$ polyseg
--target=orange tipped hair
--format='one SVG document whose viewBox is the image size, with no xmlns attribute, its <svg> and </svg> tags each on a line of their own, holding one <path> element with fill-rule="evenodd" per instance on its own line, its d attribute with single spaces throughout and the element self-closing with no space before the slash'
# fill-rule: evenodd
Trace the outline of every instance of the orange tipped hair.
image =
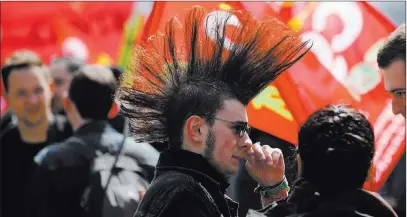
<svg viewBox="0 0 407 217">
<path fill-rule="evenodd" d="M 248 12 L 236 11 L 229 11 L 229 15 L 224 16 L 209 14 L 207 10 L 197 5 L 186 12 L 184 26 L 175 18 L 170 19 L 166 26 L 165 33 L 157 33 L 152 36 L 144 43 L 135 47 L 129 70 L 122 78 L 121 87 L 117 97 L 122 101 L 122 113 L 130 118 L 131 129 L 136 132 L 140 140 L 155 141 L 168 140 L 168 125 L 171 125 L 166 115 L 171 98 L 185 85 L 195 81 L 220 82 L 232 90 L 239 101 L 245 105 L 273 81 L 278 75 L 291 66 L 306 54 L 310 47 L 306 48 L 309 42 L 302 42 L 300 38 L 282 22 L 274 18 L 258 21 L 253 18 Z M 239 22 L 238 28 L 227 24 L 228 22 Z M 212 35 L 212 40 L 208 35 L 208 30 Z"/>
</svg>

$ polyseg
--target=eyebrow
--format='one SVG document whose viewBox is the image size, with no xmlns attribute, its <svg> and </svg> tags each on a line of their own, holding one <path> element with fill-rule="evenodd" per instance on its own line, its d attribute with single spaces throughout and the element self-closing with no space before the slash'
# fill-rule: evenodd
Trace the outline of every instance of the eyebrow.
<svg viewBox="0 0 407 217">
<path fill-rule="evenodd" d="M 405 91 L 407 89 L 403 88 L 396 88 L 388 91 L 389 93 L 393 93 L 401 91 Z"/>
</svg>

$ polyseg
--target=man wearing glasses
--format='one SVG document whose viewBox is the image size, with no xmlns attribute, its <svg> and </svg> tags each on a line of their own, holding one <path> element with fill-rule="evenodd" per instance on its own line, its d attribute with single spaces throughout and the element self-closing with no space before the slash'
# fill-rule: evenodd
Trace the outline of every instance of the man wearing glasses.
<svg viewBox="0 0 407 217">
<path fill-rule="evenodd" d="M 139 205 L 134 217 L 233 217 L 238 217 L 238 204 L 226 196 L 227 178 L 237 172 L 239 160 L 246 160 L 246 166 L 249 173 L 259 184 L 255 191 L 261 194 L 264 205 L 288 196 L 289 187 L 284 175 L 284 162 L 281 150 L 257 143 L 253 145 L 249 137 L 248 118 L 246 108 L 248 103 L 282 72 L 301 58 L 307 52 L 306 43 L 298 39 L 292 31 L 281 22 L 275 19 L 266 20 L 263 26 L 246 14 L 239 14 L 242 29 L 236 31 L 233 37 L 237 46 L 227 46 L 224 28 L 231 20 L 214 16 L 205 18 L 206 10 L 200 7 L 194 7 L 186 13 L 186 24 L 183 30 L 181 47 L 176 41 L 179 29 L 173 19 L 167 23 L 166 34 L 153 36 L 141 47 L 136 48 L 133 63 L 134 67 L 123 77 L 118 96 L 122 106 L 121 110 L 124 115 L 129 117 L 132 130 L 139 141 L 152 142 L 168 141 L 170 147 L 161 153 L 156 168 L 155 177 Z M 205 27 L 218 34 L 211 39 L 204 37 Z"/>
</svg>

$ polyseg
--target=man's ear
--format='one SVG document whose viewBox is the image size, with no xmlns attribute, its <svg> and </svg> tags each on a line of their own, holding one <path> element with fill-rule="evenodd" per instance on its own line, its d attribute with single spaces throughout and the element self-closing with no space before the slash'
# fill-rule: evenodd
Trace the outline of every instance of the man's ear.
<svg viewBox="0 0 407 217">
<path fill-rule="evenodd" d="M 112 106 L 108 114 L 108 118 L 110 119 L 115 118 L 118 114 L 120 110 L 120 103 L 115 99 L 113 102 Z"/>
<path fill-rule="evenodd" d="M 201 143 L 202 142 L 204 138 L 202 132 L 201 133 L 201 128 L 204 126 L 205 122 L 201 117 L 194 115 L 192 116 L 191 116 L 186 120 L 185 127 L 185 133 L 186 135 L 189 139 L 190 140 L 197 143 Z"/>
</svg>

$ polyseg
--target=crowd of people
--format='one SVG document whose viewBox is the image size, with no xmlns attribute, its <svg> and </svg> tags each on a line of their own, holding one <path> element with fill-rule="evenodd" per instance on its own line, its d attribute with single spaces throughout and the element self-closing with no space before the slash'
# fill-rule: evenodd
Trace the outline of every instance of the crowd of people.
<svg viewBox="0 0 407 217">
<path fill-rule="evenodd" d="M 229 19 L 217 20 L 219 24 L 213 27 L 218 34 L 214 40 L 201 35 L 206 9 L 195 7 L 186 12 L 186 25 L 183 29 L 182 45 L 176 43 L 177 23 L 170 19 L 165 34 L 152 37 L 144 44 L 136 47 L 130 68 L 125 72 L 119 68 L 88 64 L 74 57 L 60 57 L 46 65 L 34 51 L 18 50 L 5 60 L 0 69 L 9 111 L 1 117 L 0 149 L 1 157 L 1 216 L 51 217 L 67 216 L 202 217 L 239 217 L 239 204 L 227 195 L 228 178 L 236 174 L 243 160 L 247 172 L 258 185 L 252 191 L 260 195 L 261 209 L 250 209 L 246 216 L 292 217 L 297 216 L 386 217 L 405 216 L 405 153 L 379 193 L 362 190 L 373 161 L 375 136 L 371 125 L 363 114 L 345 105 L 329 105 L 314 112 L 299 129 L 296 154 L 298 173 L 293 184 L 287 180 L 285 159 L 281 149 L 251 140 L 246 106 L 250 101 L 282 73 L 306 55 L 310 48 L 310 42 L 301 40 L 296 34 L 281 22 L 272 18 L 256 23 L 250 15 L 241 13 L 241 30 L 234 31 L 235 46 L 224 46 L 227 34 L 223 29 Z M 393 32 L 378 53 L 377 60 L 383 76 L 386 91 L 392 95 L 393 113 L 405 116 L 405 24 Z M 159 148 L 154 144 L 167 145 Z"/>
</svg>

